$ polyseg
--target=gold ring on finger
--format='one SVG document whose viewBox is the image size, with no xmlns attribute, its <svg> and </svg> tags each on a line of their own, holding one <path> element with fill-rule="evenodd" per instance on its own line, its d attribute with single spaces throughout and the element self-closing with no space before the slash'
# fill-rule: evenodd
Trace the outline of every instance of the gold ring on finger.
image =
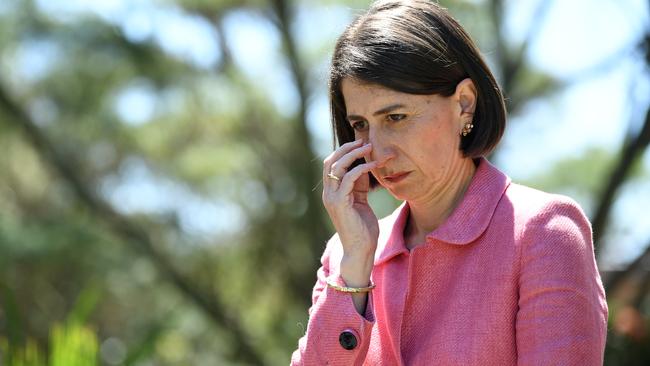
<svg viewBox="0 0 650 366">
<path fill-rule="evenodd" d="M 337 181 L 338 181 L 342 180 L 337 176 L 330 172 L 330 173 L 327 174 L 327 177 L 333 179 Z"/>
</svg>

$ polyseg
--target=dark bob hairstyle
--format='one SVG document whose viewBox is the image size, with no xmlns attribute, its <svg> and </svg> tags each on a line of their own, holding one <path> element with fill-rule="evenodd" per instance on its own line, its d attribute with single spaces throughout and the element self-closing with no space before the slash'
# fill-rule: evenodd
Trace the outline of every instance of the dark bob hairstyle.
<svg viewBox="0 0 650 366">
<path fill-rule="evenodd" d="M 422 0 L 381 0 L 374 3 L 368 11 L 354 20 L 339 38 L 335 47 L 330 72 L 329 88 L 333 130 L 339 145 L 354 140 L 354 131 L 346 120 L 346 109 L 341 88 L 342 79 L 347 78 L 379 85 L 401 92 L 415 94 L 438 94 L 444 96 L 452 96 L 459 82 L 470 77 L 477 89 L 477 102 L 473 120 L 474 129 L 466 137 L 461 137 L 460 148 L 465 156 L 473 158 L 486 155 L 496 146 L 504 132 L 506 115 L 502 93 L 495 79 L 482 57 L 477 47 L 457 21 L 443 8 L 432 1 Z M 371 186 L 375 187 L 377 183 L 371 175 Z"/>
</svg>

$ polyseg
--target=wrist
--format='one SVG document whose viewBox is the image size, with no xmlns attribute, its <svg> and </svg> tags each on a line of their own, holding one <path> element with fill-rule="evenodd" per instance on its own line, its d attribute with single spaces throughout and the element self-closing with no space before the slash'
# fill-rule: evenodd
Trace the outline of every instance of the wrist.
<svg viewBox="0 0 650 366">
<path fill-rule="evenodd" d="M 367 287 L 370 283 L 370 278 L 374 264 L 374 256 L 353 257 L 344 255 L 341 260 L 340 267 L 340 273 L 341 277 L 345 282 L 346 286 L 351 287 Z"/>
<path fill-rule="evenodd" d="M 341 285 L 336 282 L 327 280 L 329 281 L 326 282 L 328 286 L 329 287 L 341 292 L 348 293 L 356 294 L 365 293 L 372 291 L 375 287 L 375 283 L 371 283 L 367 286 L 365 287 L 350 287 Z"/>
</svg>

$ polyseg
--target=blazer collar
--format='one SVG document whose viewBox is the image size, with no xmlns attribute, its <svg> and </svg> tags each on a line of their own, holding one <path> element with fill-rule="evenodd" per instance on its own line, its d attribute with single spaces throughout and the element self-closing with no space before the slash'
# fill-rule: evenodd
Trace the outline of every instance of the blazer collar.
<svg viewBox="0 0 650 366">
<path fill-rule="evenodd" d="M 427 242 L 438 241 L 456 245 L 464 245 L 475 241 L 487 228 L 496 209 L 498 203 L 510 182 L 510 178 L 501 172 L 484 158 L 479 158 L 477 168 L 471 182 L 460 203 L 444 223 L 427 235 Z M 405 245 L 403 233 L 409 214 L 408 202 L 404 202 L 388 217 L 382 220 L 379 241 L 379 245 L 375 258 L 375 264 L 383 263 L 395 256 L 408 251 Z"/>
</svg>

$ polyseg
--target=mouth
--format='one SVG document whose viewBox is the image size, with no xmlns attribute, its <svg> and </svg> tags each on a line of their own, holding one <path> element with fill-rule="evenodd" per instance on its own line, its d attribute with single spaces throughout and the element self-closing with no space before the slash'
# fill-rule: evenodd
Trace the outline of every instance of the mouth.
<svg viewBox="0 0 650 366">
<path fill-rule="evenodd" d="M 411 172 L 407 172 L 400 172 L 386 176 L 383 177 L 383 180 L 390 183 L 396 183 L 401 181 L 407 177 Z"/>
</svg>

